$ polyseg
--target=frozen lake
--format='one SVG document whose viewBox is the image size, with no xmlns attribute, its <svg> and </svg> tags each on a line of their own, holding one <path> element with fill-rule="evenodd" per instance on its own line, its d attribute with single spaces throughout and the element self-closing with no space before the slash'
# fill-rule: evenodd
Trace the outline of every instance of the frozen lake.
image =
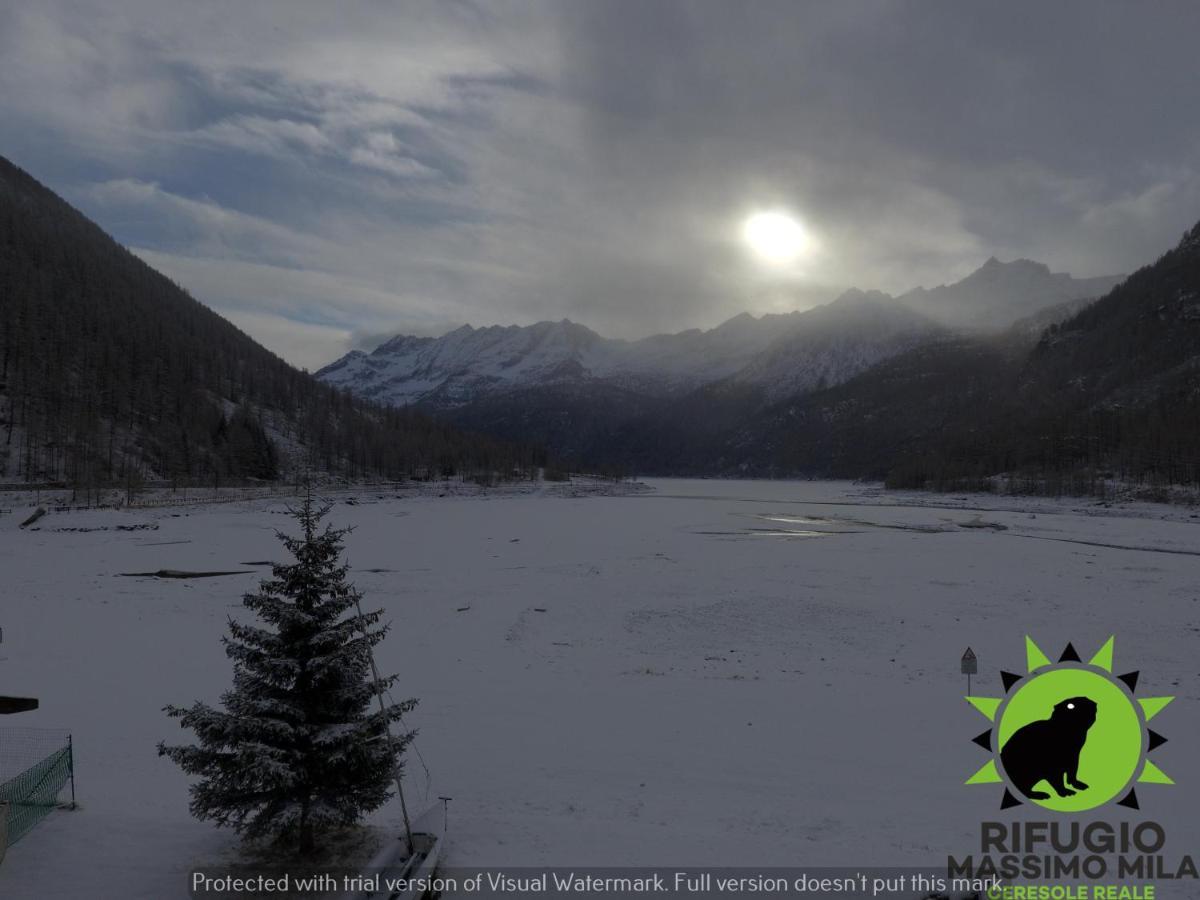
<svg viewBox="0 0 1200 900">
<path fill-rule="evenodd" d="M 354 527 L 347 554 L 367 608 L 384 607 L 395 626 L 378 652 L 381 671 L 401 674 L 395 695 L 421 698 L 410 722 L 433 781 L 410 752 L 407 769 L 412 806 L 451 794 L 449 862 L 461 865 L 932 865 L 977 848 L 980 820 L 999 816 L 999 788 L 962 786 L 987 757 L 969 741 L 987 725 L 965 702 L 958 658 L 969 644 L 981 659 L 974 692 L 1000 696 L 1000 668 L 1022 671 L 1026 633 L 1055 658 L 1069 640 L 1086 656 L 1116 634 L 1116 670 L 1140 669 L 1139 694 L 1176 694 L 1177 700 L 1154 724 L 1171 740 L 1154 758 L 1179 784 L 1144 788 L 1142 813 L 1168 827 L 1168 854 L 1190 853 L 1197 843 L 1197 674 L 1200 670 L 1200 520 L 1181 507 L 1103 507 L 1092 502 L 900 495 L 842 483 L 659 480 L 644 494 L 576 498 L 525 493 L 336 502 L 330 522 Z M 185 897 L 188 868 L 226 858 L 229 836 L 189 817 L 185 776 L 154 752 L 156 742 L 185 736 L 160 711 L 164 704 L 216 699 L 229 682 L 230 666 L 219 641 L 227 619 L 281 551 L 273 531 L 292 526 L 277 500 L 250 505 L 48 515 L 37 532 L 18 531 L 19 513 L 0 518 L 0 676 L 4 693 L 39 696 L 42 709 L 1 724 L 70 728 L 75 738 L 80 811 L 55 813 L 12 850 L 0 870 L 0 895 L 47 898 Z M 250 571 L 200 580 L 162 580 L 119 575 L 163 569 Z"/>
</svg>

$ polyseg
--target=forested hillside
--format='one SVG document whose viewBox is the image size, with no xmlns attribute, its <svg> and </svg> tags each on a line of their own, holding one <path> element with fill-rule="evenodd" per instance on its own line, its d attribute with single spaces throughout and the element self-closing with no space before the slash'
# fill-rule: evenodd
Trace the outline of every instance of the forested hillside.
<svg viewBox="0 0 1200 900">
<path fill-rule="evenodd" d="M 1021 489 L 1092 493 L 1111 480 L 1163 488 L 1172 485 L 1200 486 L 1200 228 L 1198 224 L 1169 252 L 1063 322 L 1051 325 L 1030 345 L 1022 327 L 999 339 L 967 338 L 924 346 L 888 361 L 839 387 L 779 404 L 751 425 L 724 438 L 725 452 L 749 460 L 752 472 L 781 471 L 831 476 L 885 478 L 892 486 L 985 487 L 999 474 Z"/>
<path fill-rule="evenodd" d="M 285 363 L 115 242 L 98 227 L 19 168 L 0 157 L 0 479 L 94 485 L 163 478 L 179 483 L 223 483 L 276 478 L 307 467 L 350 477 L 387 476 L 480 469 L 508 472 L 540 462 L 536 454 L 484 437 L 471 436 L 410 411 L 381 408 L 323 384 Z"/>
</svg>

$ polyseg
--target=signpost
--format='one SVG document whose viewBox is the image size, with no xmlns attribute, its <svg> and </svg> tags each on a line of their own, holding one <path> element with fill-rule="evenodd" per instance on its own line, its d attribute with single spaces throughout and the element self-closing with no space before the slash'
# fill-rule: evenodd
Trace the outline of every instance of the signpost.
<svg viewBox="0 0 1200 900">
<path fill-rule="evenodd" d="M 963 655 L 961 659 L 961 672 L 967 676 L 968 684 L 967 696 L 971 696 L 971 676 L 978 673 L 978 660 L 972 649 L 968 647 Z"/>
</svg>

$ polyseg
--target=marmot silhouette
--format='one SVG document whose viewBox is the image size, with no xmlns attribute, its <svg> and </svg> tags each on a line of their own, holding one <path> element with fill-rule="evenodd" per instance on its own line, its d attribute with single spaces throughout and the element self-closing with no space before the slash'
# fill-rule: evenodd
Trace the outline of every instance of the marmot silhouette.
<svg viewBox="0 0 1200 900">
<path fill-rule="evenodd" d="M 1073 796 L 1078 791 L 1086 790 L 1089 786 L 1078 779 L 1079 755 L 1086 742 L 1088 730 L 1096 720 L 1097 704 L 1086 697 L 1073 697 L 1061 701 L 1055 706 L 1049 719 L 1030 722 L 1017 730 L 1007 741 L 1001 751 L 1001 760 L 1004 770 L 1015 787 L 1028 798 L 1038 800 L 1049 799 L 1049 793 L 1032 790 L 1044 778 L 1059 797 Z"/>
</svg>

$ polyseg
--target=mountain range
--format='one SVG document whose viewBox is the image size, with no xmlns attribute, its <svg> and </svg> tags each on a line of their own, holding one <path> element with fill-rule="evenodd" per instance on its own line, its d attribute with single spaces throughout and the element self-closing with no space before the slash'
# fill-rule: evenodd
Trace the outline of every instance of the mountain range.
<svg viewBox="0 0 1200 900">
<path fill-rule="evenodd" d="M 835 388 L 789 399 L 745 418 L 696 452 L 709 466 L 734 465 L 758 475 L 783 470 L 821 476 L 881 478 L 891 486 L 990 489 L 1002 474 L 1004 483 L 1020 490 L 1102 494 L 1109 482 L 1142 484 L 1165 499 L 1173 485 L 1200 485 L 1200 223 L 1156 262 L 1139 270 L 1094 303 L 1076 304 L 1071 314 L 1038 330 L 1018 326 L 999 336 L 951 336 L 904 352 Z"/>
<path fill-rule="evenodd" d="M 821 307 L 782 315 L 738 316 L 715 328 L 616 342 L 572 322 L 456 330 L 440 338 L 395 337 L 369 353 L 352 353 L 313 376 L 292 368 L 132 254 L 29 175 L 0 158 L 0 481 L 49 482 L 86 486 L 165 479 L 181 484 L 268 481 L 312 469 L 350 478 L 477 471 L 528 472 L 547 463 L 641 473 L 871 478 L 897 486 L 1103 492 L 1112 481 L 1148 485 L 1165 495 L 1176 485 L 1200 486 L 1200 224 L 1157 260 L 1124 279 L 1074 279 L 1027 260 L 991 261 L 960 282 L 896 296 L 854 290 Z"/>
<path fill-rule="evenodd" d="M 355 351 L 315 373 L 322 381 L 380 403 L 422 409 L 461 426 L 515 440 L 533 441 L 578 464 L 596 462 L 664 473 L 729 471 L 730 455 L 720 450 L 699 459 L 695 450 L 726 430 L 749 426 L 779 402 L 839 386 L 907 352 L 953 339 L 1009 333 L 1012 340 L 1034 341 L 1041 331 L 1112 288 L 1121 277 L 1077 279 L 1026 259 L 1003 264 L 993 257 L 962 281 L 929 289 L 919 288 L 896 297 L 876 291 L 849 290 L 830 303 L 803 311 L 757 317 L 744 313 L 712 329 L 656 335 L 635 341 L 607 339 L 580 324 L 565 320 L 524 326 L 461 327 L 439 338 L 398 335 L 369 352 Z M 747 468 L 743 460 L 732 471 Z"/>
<path fill-rule="evenodd" d="M 895 298 L 876 291 L 849 290 L 831 303 L 801 312 L 753 316 L 745 312 L 710 330 L 695 329 L 630 341 L 608 339 L 570 320 L 522 326 L 461 327 L 439 338 L 398 335 L 368 353 L 358 349 L 316 372 L 318 378 L 368 398 L 396 406 L 416 405 L 443 410 L 463 407 L 518 390 L 569 383 L 624 389 L 651 397 L 674 396 L 723 379 L 763 388 L 769 400 L 839 382 L 943 330 L 996 331 L 1022 318 L 1045 314 L 1066 304 L 1100 297 L 1121 280 L 1119 276 L 1079 279 L 1051 271 L 1043 264 L 1024 259 L 1005 264 L 992 257 L 963 281 L 930 289 L 918 288 Z"/>
<path fill-rule="evenodd" d="M 442 355 L 451 336 L 406 345 L 420 356 L 393 358 L 393 341 L 370 353 L 352 354 L 319 373 L 320 377 L 382 400 L 415 404 L 451 421 L 497 435 L 536 441 L 576 463 L 658 474 L 879 478 L 894 486 L 1103 494 L 1113 482 L 1139 485 L 1164 498 L 1175 485 L 1200 485 L 1200 229 L 1198 224 L 1176 246 L 1128 278 L 1074 279 L 1027 260 L 1004 263 L 991 259 L 961 282 L 894 296 L 853 291 L 822 307 L 781 316 L 739 316 L 710 331 L 693 331 L 614 343 L 572 323 L 455 332 L 455 354 Z M 474 341 L 485 340 L 496 350 L 487 360 L 470 352 Z M 534 353 L 543 364 L 527 365 Z"/>
</svg>

